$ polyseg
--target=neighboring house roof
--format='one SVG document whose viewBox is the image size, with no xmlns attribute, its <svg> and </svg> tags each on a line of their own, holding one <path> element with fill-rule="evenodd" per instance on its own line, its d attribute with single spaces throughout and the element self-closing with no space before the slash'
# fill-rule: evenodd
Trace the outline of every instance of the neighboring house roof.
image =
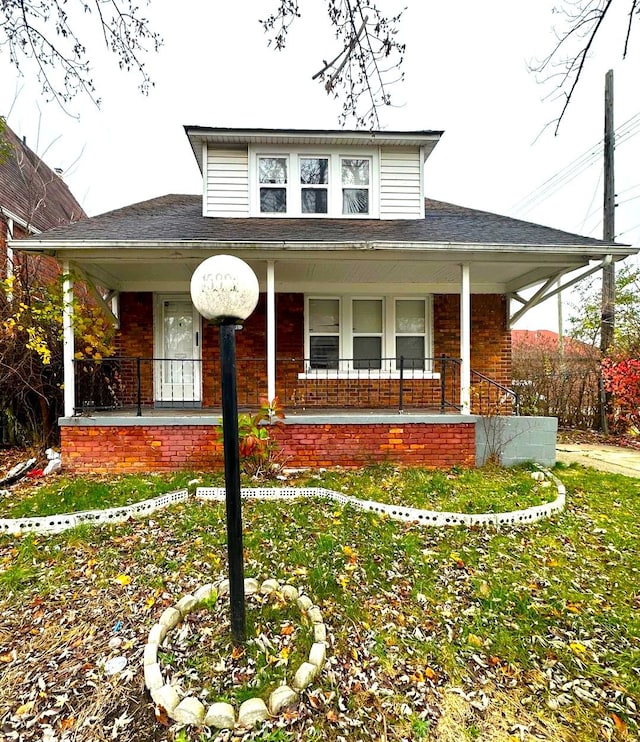
<svg viewBox="0 0 640 742">
<path fill-rule="evenodd" d="M 512 349 L 531 351 L 549 350 L 555 352 L 559 349 L 560 337 L 558 333 L 548 330 L 511 330 Z M 573 356 L 592 356 L 598 353 L 598 349 L 594 346 L 571 337 L 565 336 L 562 339 L 564 353 Z"/>
<path fill-rule="evenodd" d="M 45 164 L 7 125 L 1 135 L 9 145 L 10 153 L 6 160 L 0 162 L 0 210 L 4 210 L 8 215 L 35 231 L 41 231 L 86 218 L 85 212 L 72 194 L 63 179 Z"/>
<path fill-rule="evenodd" d="M 38 236 L 38 241 L 57 242 L 142 242 L 165 243 L 204 241 L 227 242 L 325 243 L 330 244 L 382 242 L 470 245 L 597 247 L 600 254 L 605 243 L 599 240 L 487 212 L 428 199 L 425 200 L 425 218 L 413 220 L 348 219 L 328 218 L 264 218 L 258 217 L 234 218 L 206 217 L 202 215 L 202 197 L 198 195 L 166 195 L 90 218 L 75 224 L 51 230 Z"/>
</svg>

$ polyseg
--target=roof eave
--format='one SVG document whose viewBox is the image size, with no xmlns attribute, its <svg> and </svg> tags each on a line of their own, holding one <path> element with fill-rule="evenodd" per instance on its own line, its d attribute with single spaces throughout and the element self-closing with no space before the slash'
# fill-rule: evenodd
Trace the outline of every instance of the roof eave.
<svg viewBox="0 0 640 742">
<path fill-rule="evenodd" d="M 14 249 L 30 252 L 54 254 L 61 252 L 83 253 L 92 250 L 143 250 L 207 249 L 222 250 L 236 249 L 240 250 L 255 249 L 271 252 L 275 251 L 300 252 L 325 252 L 342 251 L 346 252 L 381 251 L 466 255 L 473 253 L 480 255 L 520 255 L 534 252 L 538 256 L 557 256 L 562 255 L 596 260 L 611 254 L 615 260 L 639 253 L 640 248 L 616 245 L 506 244 L 439 242 L 352 241 L 338 242 L 297 241 L 221 240 L 125 240 L 120 241 L 102 240 L 77 242 L 29 239 L 9 240 L 9 245 Z"/>
</svg>

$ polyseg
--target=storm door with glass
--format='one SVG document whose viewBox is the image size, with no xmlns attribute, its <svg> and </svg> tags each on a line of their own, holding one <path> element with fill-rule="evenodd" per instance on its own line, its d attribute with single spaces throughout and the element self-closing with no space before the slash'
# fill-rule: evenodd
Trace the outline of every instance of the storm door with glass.
<svg viewBox="0 0 640 742">
<path fill-rule="evenodd" d="M 156 336 L 154 368 L 155 403 L 161 407 L 199 407 L 201 403 L 201 364 L 200 341 L 201 333 L 200 316 L 190 300 L 185 297 L 159 297 L 156 307 Z"/>
</svg>

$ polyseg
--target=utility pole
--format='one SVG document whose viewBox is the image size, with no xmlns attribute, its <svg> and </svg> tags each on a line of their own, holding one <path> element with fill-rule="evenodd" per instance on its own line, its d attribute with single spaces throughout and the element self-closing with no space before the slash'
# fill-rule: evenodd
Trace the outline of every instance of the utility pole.
<svg viewBox="0 0 640 742">
<path fill-rule="evenodd" d="M 604 149 L 604 189 L 603 212 L 603 241 L 611 243 L 615 237 L 615 197 L 614 174 L 614 155 L 615 143 L 613 101 L 614 97 L 613 88 L 613 69 L 606 72 L 605 83 Z M 605 357 L 613 341 L 615 318 L 615 267 L 610 255 L 608 261 L 603 265 L 601 303 L 600 345 L 601 357 Z M 610 406 L 610 396 L 604 392 L 601 376 L 600 381 L 601 391 L 601 428 L 604 434 L 608 434 L 608 413 Z"/>
</svg>

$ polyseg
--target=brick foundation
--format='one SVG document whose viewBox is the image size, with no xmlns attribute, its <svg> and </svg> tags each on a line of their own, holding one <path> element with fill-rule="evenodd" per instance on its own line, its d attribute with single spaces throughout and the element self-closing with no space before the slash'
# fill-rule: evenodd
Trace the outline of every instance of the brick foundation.
<svg viewBox="0 0 640 742">
<path fill-rule="evenodd" d="M 356 467 L 379 462 L 385 462 L 437 468 L 449 468 L 454 465 L 475 466 L 475 425 L 469 422 L 435 424 L 398 422 L 375 424 L 289 424 L 273 431 L 287 467 Z M 218 427 L 214 425 L 144 425 L 62 425 L 61 430 L 62 456 L 65 470 L 76 472 L 107 473 L 157 472 L 184 469 L 222 469 L 222 447 L 218 439 Z"/>
</svg>

